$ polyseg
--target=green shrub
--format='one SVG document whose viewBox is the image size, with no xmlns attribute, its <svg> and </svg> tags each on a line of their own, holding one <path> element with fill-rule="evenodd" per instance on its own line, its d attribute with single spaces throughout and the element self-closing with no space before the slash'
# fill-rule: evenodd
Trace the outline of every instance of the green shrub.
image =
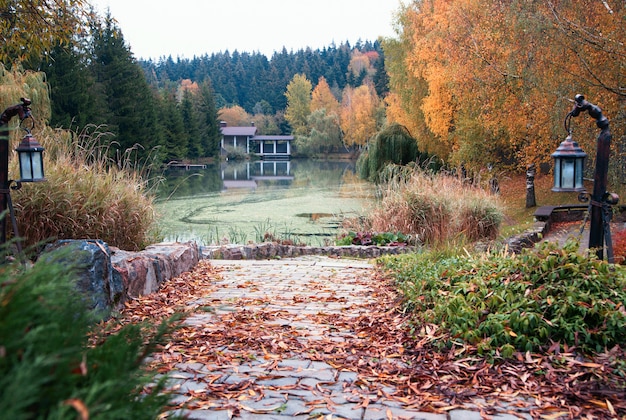
<svg viewBox="0 0 626 420">
<path fill-rule="evenodd" d="M 598 351 L 618 345 L 626 345 L 626 269 L 577 253 L 578 244 L 570 241 L 562 250 L 555 244 L 545 243 L 535 249 L 525 251 L 518 256 L 505 253 L 474 256 L 433 255 L 428 253 L 382 258 L 383 267 L 390 271 L 418 322 L 438 325 L 442 333 L 436 341 L 440 345 L 450 345 L 454 340 L 477 346 L 479 352 L 499 352 L 503 355 L 511 355 L 514 351 L 535 351 L 550 346 L 552 342 L 575 346 L 586 352 Z"/>
<path fill-rule="evenodd" d="M 92 330 L 94 319 L 86 307 L 87 300 L 77 294 L 69 269 L 57 263 L 38 263 L 24 272 L 20 267 L 5 265 L 0 269 L 0 412 L 3 418 L 12 419 L 77 418 L 77 410 L 86 409 L 90 419 L 155 419 L 168 401 L 169 397 L 161 392 L 165 386 L 163 380 L 156 382 L 153 374 L 145 370 L 142 363 L 169 328 L 165 322 L 156 332 L 146 326 L 132 325 L 125 326 L 117 333 L 106 338 Z M 88 345 L 90 336 L 96 346 Z"/>
<path fill-rule="evenodd" d="M 409 237 L 401 233 L 383 232 L 378 233 L 374 232 L 355 232 L 351 231 L 344 234 L 340 235 L 336 241 L 336 245 L 340 246 L 357 245 L 361 245 L 365 246 L 369 245 L 384 246 L 400 246 L 407 245 L 411 241 Z"/>
</svg>

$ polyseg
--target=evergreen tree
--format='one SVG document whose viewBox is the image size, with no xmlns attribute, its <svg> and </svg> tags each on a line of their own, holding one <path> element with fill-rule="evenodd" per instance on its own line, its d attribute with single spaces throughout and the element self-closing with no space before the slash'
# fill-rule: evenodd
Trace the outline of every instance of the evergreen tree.
<svg viewBox="0 0 626 420">
<path fill-rule="evenodd" d="M 197 99 L 197 110 L 199 115 L 200 127 L 200 136 L 202 149 L 205 157 L 216 157 L 219 153 L 221 134 L 213 89 L 210 80 L 206 79 L 200 86 L 200 92 Z"/>
<path fill-rule="evenodd" d="M 126 45 L 122 33 L 108 14 L 102 23 L 97 23 L 94 32 L 92 70 L 97 82 L 106 96 L 110 116 L 107 120 L 110 130 L 117 134 L 117 141 L 122 151 L 129 149 L 137 144 L 141 145 L 144 152 L 140 156 L 144 157 L 151 153 L 153 148 L 161 145 L 161 135 L 157 119 L 157 106 L 155 98 L 147 82 L 141 67 L 136 63 L 130 50 Z"/>
<path fill-rule="evenodd" d="M 29 269 L 4 264 L 0 276 L 0 336 L 2 340 L 2 356 L 0 360 L 0 411 L 2 419 L 76 419 L 78 409 L 85 408 L 90 418 L 103 420 L 127 418 L 148 420 L 158 418 L 170 398 L 164 393 L 165 381 L 155 379 L 156 372 L 146 373 L 145 359 L 164 338 L 163 334 L 172 328 L 165 323 L 157 330 L 146 325 L 130 324 L 123 327 L 115 334 L 107 336 L 100 328 L 93 328 L 97 319 L 88 307 L 91 297 L 77 293 L 75 272 L 76 264 L 67 263 L 84 251 L 74 250 L 71 257 L 67 249 L 44 255 Z"/>
<path fill-rule="evenodd" d="M 160 109 L 160 118 L 164 140 L 165 149 L 163 155 L 164 160 L 166 162 L 183 160 L 187 155 L 187 146 L 189 142 L 185 128 L 184 120 L 173 94 L 166 93 L 163 97 Z"/>
<path fill-rule="evenodd" d="M 84 52 L 77 48 L 56 46 L 51 52 L 49 58 L 42 65 L 42 69 L 46 74 L 47 80 L 50 87 L 51 111 L 52 111 L 50 125 L 54 127 L 71 128 L 79 131 L 88 124 L 97 124 L 106 122 L 102 119 L 106 114 L 106 107 L 104 98 L 96 93 L 95 82 L 85 63 Z"/>
<path fill-rule="evenodd" d="M 373 79 L 374 86 L 377 93 L 380 97 L 385 97 L 389 90 L 389 78 L 385 66 L 384 54 L 381 49 L 379 52 L 379 59 L 375 63 L 375 73 Z"/>
<path fill-rule="evenodd" d="M 181 111 L 184 128 L 187 139 L 186 157 L 190 159 L 196 159 L 202 156 L 204 152 L 202 146 L 200 136 L 201 138 L 198 116 L 199 116 L 194 108 L 193 101 L 195 95 L 188 90 L 185 90 L 182 100 L 179 106 Z"/>
</svg>

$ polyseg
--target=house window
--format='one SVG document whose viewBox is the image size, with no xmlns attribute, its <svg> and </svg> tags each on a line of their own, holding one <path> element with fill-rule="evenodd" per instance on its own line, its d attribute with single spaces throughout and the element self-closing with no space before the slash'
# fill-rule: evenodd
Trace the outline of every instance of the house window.
<svg viewBox="0 0 626 420">
<path fill-rule="evenodd" d="M 285 141 L 278 141 L 276 145 L 276 153 L 282 154 L 286 154 L 288 153 L 287 142 Z"/>
<path fill-rule="evenodd" d="M 272 141 L 264 141 L 263 149 L 263 153 L 268 154 L 273 154 L 275 153 L 274 148 L 274 142 Z"/>
</svg>

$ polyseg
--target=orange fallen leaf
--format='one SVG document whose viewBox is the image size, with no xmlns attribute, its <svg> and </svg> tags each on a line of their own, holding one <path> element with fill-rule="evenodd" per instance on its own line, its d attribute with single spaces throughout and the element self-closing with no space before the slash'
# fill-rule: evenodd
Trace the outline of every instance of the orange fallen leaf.
<svg viewBox="0 0 626 420">
<path fill-rule="evenodd" d="M 555 420 L 559 418 L 560 417 L 568 416 L 569 414 L 569 412 L 565 411 L 562 411 L 547 415 L 541 415 L 541 418 L 547 420 Z"/>
<path fill-rule="evenodd" d="M 68 399 L 63 402 L 64 405 L 68 405 L 73 407 L 78 413 L 81 420 L 89 420 L 89 411 L 87 407 L 82 400 L 76 399 Z"/>
</svg>

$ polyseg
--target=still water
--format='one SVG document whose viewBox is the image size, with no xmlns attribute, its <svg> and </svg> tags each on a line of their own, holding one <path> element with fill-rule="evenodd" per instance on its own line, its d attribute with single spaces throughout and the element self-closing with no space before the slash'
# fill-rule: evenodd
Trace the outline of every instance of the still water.
<svg viewBox="0 0 626 420">
<path fill-rule="evenodd" d="M 260 242 L 266 232 L 278 238 L 314 246 L 324 245 L 335 238 L 343 218 L 363 215 L 375 202 L 375 185 L 359 179 L 355 174 L 354 162 L 336 161 L 289 160 L 281 161 L 228 162 L 191 170 L 171 169 L 166 173 L 166 180 L 160 189 L 156 207 L 159 217 L 159 228 L 166 241 L 183 241 L 194 240 L 203 245 L 225 242 L 242 244 L 250 241 Z"/>
</svg>

